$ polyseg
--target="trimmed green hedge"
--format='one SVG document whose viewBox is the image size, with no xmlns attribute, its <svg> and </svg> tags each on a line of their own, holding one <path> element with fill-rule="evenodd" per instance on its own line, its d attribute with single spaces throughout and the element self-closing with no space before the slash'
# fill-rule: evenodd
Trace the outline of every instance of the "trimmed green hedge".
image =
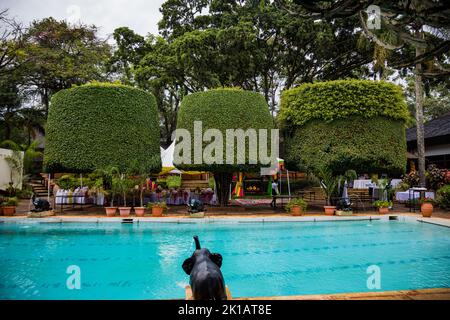
<svg viewBox="0 0 450 320">
<path fill-rule="evenodd" d="M 338 80 L 308 84 L 304 84 L 298 87 L 288 90 L 283 91 L 281 99 L 281 103 L 279 117 L 281 124 L 289 126 L 300 126 L 314 119 L 320 119 L 328 122 L 339 119 L 343 119 L 353 116 L 360 116 L 366 118 L 372 118 L 378 116 L 382 116 L 394 119 L 407 121 L 410 117 L 401 87 L 384 81 L 355 80 Z"/>
<path fill-rule="evenodd" d="M 122 170 L 134 168 L 137 161 L 143 169 L 150 171 L 157 171 L 161 169 L 160 147 L 159 117 L 154 96 L 142 90 L 123 85 L 95 83 L 60 91 L 54 95 L 51 102 L 46 129 L 46 143 L 44 157 L 44 166 L 47 172 L 87 172 L 112 165 L 118 166 Z"/>
<path fill-rule="evenodd" d="M 404 125 L 403 121 L 377 117 L 369 119 L 358 117 L 353 118 L 336 120 L 330 123 L 317 120 L 311 121 L 304 126 L 297 128 L 293 136 L 286 140 L 286 166 L 292 168 L 306 169 L 315 172 L 320 168 L 328 167 L 335 173 L 343 174 L 347 170 L 352 169 L 359 173 L 384 173 L 399 174 L 404 172 L 406 164 L 406 145 Z"/>
<path fill-rule="evenodd" d="M 335 173 L 343 173 L 347 170 L 353 169 L 359 172 L 400 174 L 404 172 L 406 165 L 406 151 L 405 122 L 408 116 L 408 112 L 401 89 L 397 86 L 389 83 L 360 80 L 340 80 L 305 85 L 283 92 L 279 117 L 286 134 L 286 163 L 287 167 L 317 172 L 319 168 L 328 167 Z"/>
<path fill-rule="evenodd" d="M 202 121 L 203 133 L 208 129 L 217 129 L 222 132 L 224 145 L 223 164 L 174 164 L 179 168 L 189 170 L 203 170 L 217 172 L 254 171 L 259 170 L 261 164 L 250 165 L 226 164 L 226 149 L 225 145 L 226 139 L 226 129 L 241 129 L 246 130 L 253 127 L 258 133 L 258 129 L 274 129 L 274 124 L 268 106 L 263 96 L 258 93 L 232 88 L 227 88 L 223 89 L 215 89 L 204 92 L 193 93 L 185 97 L 182 101 L 178 115 L 177 124 L 177 129 L 183 128 L 188 130 L 191 134 L 191 139 L 192 151 L 194 146 L 194 121 Z M 248 159 L 248 144 L 246 147 L 246 159 Z M 268 139 L 270 142 L 270 132 L 268 132 Z M 205 146 L 210 143 L 204 143 Z M 235 142 L 235 151 L 237 146 Z"/>
</svg>

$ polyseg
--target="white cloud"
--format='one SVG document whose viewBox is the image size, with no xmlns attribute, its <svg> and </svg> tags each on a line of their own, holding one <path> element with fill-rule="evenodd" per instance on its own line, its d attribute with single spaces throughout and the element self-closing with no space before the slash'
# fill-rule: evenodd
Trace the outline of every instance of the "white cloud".
<svg viewBox="0 0 450 320">
<path fill-rule="evenodd" d="M 70 22 L 81 21 L 86 24 L 93 24 L 100 28 L 99 32 L 102 37 L 106 37 L 112 33 L 116 27 L 127 26 L 139 34 L 144 35 L 151 33 L 158 33 L 157 24 L 161 17 L 159 9 L 164 0 L 59 0 L 1 0 L 0 5 L 0 9 L 8 8 L 10 16 L 13 17 L 27 25 L 34 20 L 52 16 L 56 19 L 60 20 L 64 19 Z"/>
</svg>

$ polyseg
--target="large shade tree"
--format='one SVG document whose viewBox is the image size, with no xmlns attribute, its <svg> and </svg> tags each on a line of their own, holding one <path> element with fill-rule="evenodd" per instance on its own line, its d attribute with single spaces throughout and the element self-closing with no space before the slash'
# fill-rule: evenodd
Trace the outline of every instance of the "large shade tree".
<svg viewBox="0 0 450 320">
<path fill-rule="evenodd" d="M 450 69 L 449 61 L 450 53 L 450 8 L 446 0 L 426 1 L 417 0 L 407 1 L 400 1 L 368 0 L 358 1 L 336 0 L 310 1 L 294 0 L 298 7 L 294 9 L 285 5 L 286 1 L 275 1 L 281 6 L 297 15 L 300 20 L 306 17 L 313 19 L 326 19 L 358 17 L 364 33 L 375 45 L 375 63 L 382 66 L 387 62 L 390 67 L 397 69 L 410 69 L 415 75 L 415 109 L 419 171 L 421 185 L 425 187 L 425 158 L 423 102 L 424 94 L 423 86 L 424 78 L 434 78 L 443 77 L 448 80 Z M 379 19 L 380 28 L 371 28 L 368 23 L 368 16 L 367 10 L 370 5 L 378 6 L 379 12 L 376 16 L 370 15 L 369 20 Z"/>
<path fill-rule="evenodd" d="M 97 36 L 97 27 L 80 24 L 75 25 L 69 24 L 65 21 L 59 21 L 52 18 L 44 18 L 46 19 L 33 21 L 30 26 L 22 36 L 23 50 L 19 60 L 26 61 L 21 66 L 20 71 L 24 79 L 24 85 L 28 86 L 30 93 L 35 93 L 41 100 L 44 112 L 47 115 L 52 95 L 60 90 L 69 88 L 73 85 L 80 85 L 93 80 L 100 80 L 105 79 L 105 64 L 110 54 L 110 47 L 106 41 Z"/>
<path fill-rule="evenodd" d="M 260 134 L 259 129 L 268 129 L 267 140 L 272 136 L 270 130 L 274 128 L 272 119 L 264 97 L 258 93 L 236 89 L 214 89 L 209 91 L 195 93 L 188 95 L 183 99 L 179 112 L 177 124 L 177 143 L 174 156 L 174 163 L 179 169 L 196 170 L 201 170 L 213 172 L 215 180 L 219 204 L 224 207 L 228 204 L 229 190 L 233 172 L 244 171 L 257 171 L 263 166 L 268 168 L 271 164 L 264 164 L 260 157 L 253 164 L 249 146 L 249 137 L 245 138 L 239 142 L 239 138 L 228 140 L 233 142 L 234 146 L 231 153 L 227 151 L 227 146 L 231 147 L 226 138 L 228 129 L 242 129 L 244 133 L 249 129 L 254 129 L 258 140 Z M 214 129 L 220 134 L 222 138 L 204 136 L 202 140 L 196 140 L 194 126 L 197 121 L 201 121 L 202 136 L 209 129 Z M 178 129 L 186 129 L 190 134 L 190 140 L 184 141 L 185 137 L 179 133 Z M 202 159 L 197 164 L 195 158 L 196 148 L 201 151 Z M 221 146 L 223 151 L 221 154 L 214 146 Z M 265 154 L 269 157 L 274 156 L 270 150 Z M 239 161 L 239 155 L 243 156 L 244 161 Z M 278 146 L 278 141 L 271 142 Z M 261 142 L 257 147 L 262 147 Z M 268 147 L 272 148 L 270 142 Z"/>
<path fill-rule="evenodd" d="M 167 0 L 161 7 L 162 18 L 159 23 L 160 37 L 150 35 L 145 39 L 126 28 L 118 28 L 114 34 L 118 48 L 114 56 L 113 63 L 125 77 L 139 86 L 155 94 L 160 112 L 163 136 L 169 137 L 176 126 L 176 117 L 181 101 L 186 94 L 212 88 L 234 86 L 262 93 L 274 117 L 279 105 L 278 95 L 280 91 L 304 82 L 360 76 L 367 70 L 364 66 L 371 61 L 371 47 L 358 46 L 359 31 L 355 29 L 359 18 L 341 19 L 332 22 L 302 19 L 278 6 L 272 1 L 203 0 L 193 1 Z M 286 3 L 290 7 L 294 4 Z"/>
</svg>

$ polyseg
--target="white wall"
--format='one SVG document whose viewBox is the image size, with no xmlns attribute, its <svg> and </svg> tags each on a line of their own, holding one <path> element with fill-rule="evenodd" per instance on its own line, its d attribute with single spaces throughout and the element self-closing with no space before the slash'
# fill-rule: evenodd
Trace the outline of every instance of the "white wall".
<svg viewBox="0 0 450 320">
<path fill-rule="evenodd" d="M 0 148 L 0 190 L 6 190 L 9 186 L 11 171 L 9 166 L 6 160 L 5 161 L 5 157 L 12 155 L 12 150 Z M 22 187 L 23 172 L 19 173 L 21 174 L 13 174 L 13 177 L 14 187 L 21 189 Z M 21 152 L 21 156 L 23 160 L 23 158 L 24 152 Z"/>
</svg>

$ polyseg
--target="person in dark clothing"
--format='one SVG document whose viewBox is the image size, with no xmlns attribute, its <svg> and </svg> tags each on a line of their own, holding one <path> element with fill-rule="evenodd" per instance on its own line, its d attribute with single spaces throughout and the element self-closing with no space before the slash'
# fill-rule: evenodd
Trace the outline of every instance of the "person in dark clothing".
<svg viewBox="0 0 450 320">
<path fill-rule="evenodd" d="M 276 200 L 275 195 L 276 197 L 279 193 L 278 188 L 278 184 L 276 180 L 275 179 L 272 183 L 272 198 L 271 207 L 274 208 L 275 208 L 276 204 Z"/>
</svg>

